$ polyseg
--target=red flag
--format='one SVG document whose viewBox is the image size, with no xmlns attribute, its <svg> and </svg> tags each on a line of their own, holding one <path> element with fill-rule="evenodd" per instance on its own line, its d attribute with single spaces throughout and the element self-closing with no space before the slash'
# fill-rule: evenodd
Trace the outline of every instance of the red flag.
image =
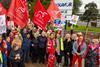
<svg viewBox="0 0 100 67">
<path fill-rule="evenodd" d="M 61 12 L 58 7 L 55 3 L 54 0 L 51 0 L 50 6 L 48 8 L 48 10 L 47 10 L 50 16 L 50 20 L 53 24 L 54 22 L 54 20 L 57 19 L 61 19 Z"/>
<path fill-rule="evenodd" d="M 0 15 L 6 14 L 6 10 L 3 6 L 1 2 L 0 3 Z"/>
<path fill-rule="evenodd" d="M 20 26 L 21 28 L 25 27 L 25 26 L 28 22 L 29 15 L 28 8 L 27 0 L 12 0 L 10 6 L 10 8 L 9 8 L 7 16 L 9 16 L 11 20 L 13 20 L 15 23 L 16 24 Z"/>
<path fill-rule="evenodd" d="M 44 30 L 46 31 L 46 27 L 47 23 L 50 18 L 50 17 L 46 10 L 41 3 L 40 0 L 38 0 L 37 4 L 36 5 L 35 11 L 33 19 L 33 22 Z"/>
</svg>

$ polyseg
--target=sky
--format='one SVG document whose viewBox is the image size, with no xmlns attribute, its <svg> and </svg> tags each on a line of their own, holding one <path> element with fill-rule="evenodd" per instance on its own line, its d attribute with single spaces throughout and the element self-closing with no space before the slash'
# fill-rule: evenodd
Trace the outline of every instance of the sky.
<svg viewBox="0 0 100 67">
<path fill-rule="evenodd" d="M 91 2 L 95 2 L 97 5 L 99 10 L 100 8 L 100 0 L 82 0 L 82 4 L 83 3 L 81 7 L 80 8 L 80 9 L 84 9 L 84 6 L 89 3 Z"/>
</svg>

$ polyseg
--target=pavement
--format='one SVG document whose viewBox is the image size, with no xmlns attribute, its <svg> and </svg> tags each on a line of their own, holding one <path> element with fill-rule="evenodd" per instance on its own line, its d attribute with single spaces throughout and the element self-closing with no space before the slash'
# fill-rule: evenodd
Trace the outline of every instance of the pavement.
<svg viewBox="0 0 100 67">
<path fill-rule="evenodd" d="M 45 64 L 33 63 L 30 61 L 27 63 L 25 63 L 25 67 L 47 67 L 47 65 Z"/>
<path fill-rule="evenodd" d="M 27 63 L 26 62 L 25 67 L 47 67 L 47 64 L 45 64 L 33 63 L 31 61 Z M 82 62 L 82 67 L 84 67 L 84 58 Z M 78 63 L 76 61 L 75 67 L 79 67 L 77 65 Z M 62 67 L 64 66 L 59 66 Z M 56 67 L 56 66 L 55 65 L 55 67 Z"/>
<path fill-rule="evenodd" d="M 25 64 L 25 67 L 48 67 L 44 64 L 36 64 L 29 63 Z"/>
</svg>

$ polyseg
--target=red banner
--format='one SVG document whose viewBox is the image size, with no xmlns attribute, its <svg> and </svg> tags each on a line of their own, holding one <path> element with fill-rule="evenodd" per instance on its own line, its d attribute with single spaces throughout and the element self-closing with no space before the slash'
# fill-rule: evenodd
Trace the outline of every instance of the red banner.
<svg viewBox="0 0 100 67">
<path fill-rule="evenodd" d="M 12 0 L 10 7 L 8 11 L 7 17 L 8 15 L 12 21 L 13 20 L 15 23 L 16 24 L 20 26 L 21 28 L 25 27 L 25 26 L 28 22 L 29 15 L 28 8 L 27 0 Z"/>
<path fill-rule="evenodd" d="M 41 3 L 40 0 L 38 0 L 37 4 L 36 5 L 35 11 L 33 19 L 33 23 L 34 23 L 40 27 L 44 30 L 46 31 L 46 26 L 48 22 L 48 21 L 50 18 L 50 17 L 46 10 Z"/>
<path fill-rule="evenodd" d="M 50 6 L 48 8 L 48 10 L 47 10 L 50 16 L 50 20 L 53 24 L 54 22 L 54 20 L 57 19 L 61 19 L 61 12 L 58 7 L 55 3 L 54 0 L 51 0 Z"/>
</svg>

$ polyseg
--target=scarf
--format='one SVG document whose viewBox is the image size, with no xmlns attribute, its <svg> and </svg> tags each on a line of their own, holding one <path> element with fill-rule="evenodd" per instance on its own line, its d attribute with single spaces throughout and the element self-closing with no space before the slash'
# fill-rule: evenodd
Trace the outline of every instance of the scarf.
<svg viewBox="0 0 100 67">
<path fill-rule="evenodd" d="M 55 39 L 48 39 L 48 51 L 50 54 L 54 54 L 55 52 Z"/>
<path fill-rule="evenodd" d="M 81 44 L 79 44 L 79 40 L 77 41 L 78 45 L 77 53 L 78 51 L 80 54 L 81 51 L 82 45 L 83 47 L 84 40 L 84 38 L 81 42 Z"/>
</svg>

